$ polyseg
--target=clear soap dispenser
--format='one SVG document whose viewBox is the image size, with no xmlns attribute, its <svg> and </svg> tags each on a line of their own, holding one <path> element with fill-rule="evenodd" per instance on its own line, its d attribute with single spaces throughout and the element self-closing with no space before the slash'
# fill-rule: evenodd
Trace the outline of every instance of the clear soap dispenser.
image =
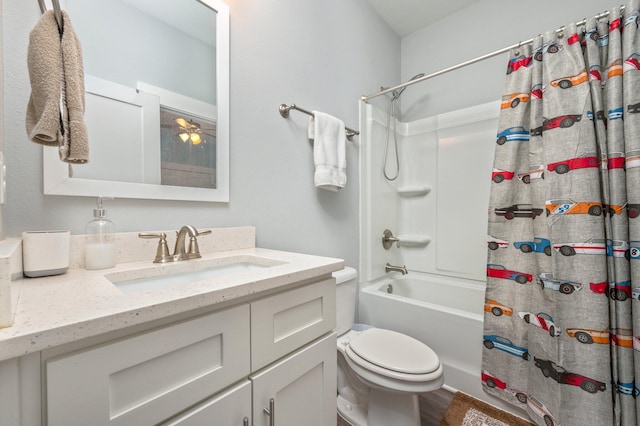
<svg viewBox="0 0 640 426">
<path fill-rule="evenodd" d="M 87 224 L 86 231 L 85 254 L 85 268 L 89 270 L 102 269 L 109 268 L 115 266 L 115 243 L 114 224 L 106 218 L 106 211 L 103 207 L 103 197 L 98 197 L 97 202 L 97 208 L 93 210 L 94 214 L 94 219 Z"/>
</svg>

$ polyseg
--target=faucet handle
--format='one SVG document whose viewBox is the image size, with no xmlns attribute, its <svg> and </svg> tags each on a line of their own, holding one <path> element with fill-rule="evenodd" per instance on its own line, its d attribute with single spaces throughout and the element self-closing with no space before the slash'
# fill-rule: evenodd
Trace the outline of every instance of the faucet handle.
<svg viewBox="0 0 640 426">
<path fill-rule="evenodd" d="M 142 233 L 138 233 L 138 237 L 141 238 L 145 239 L 160 238 L 166 238 L 166 234 L 162 232 L 158 233 L 154 233 L 140 232 Z"/>
<path fill-rule="evenodd" d="M 211 234 L 212 232 L 211 230 L 207 230 L 201 231 L 196 230 L 196 234 L 191 236 L 190 237 L 188 249 L 186 255 L 187 259 L 200 258 L 201 256 L 197 240 L 197 236 Z"/>
<path fill-rule="evenodd" d="M 383 249 L 388 250 L 393 245 L 394 241 L 399 249 L 400 246 L 400 240 L 396 237 L 394 237 L 392 232 L 388 229 L 385 229 L 384 233 L 383 234 L 382 239 Z"/>
<path fill-rule="evenodd" d="M 166 233 L 160 232 L 162 233 L 139 233 L 138 236 L 139 238 L 148 239 L 159 238 L 159 243 L 157 249 L 156 256 L 153 262 L 156 263 L 163 263 L 173 261 L 173 258 L 170 254 L 167 244 L 166 237 Z"/>
</svg>

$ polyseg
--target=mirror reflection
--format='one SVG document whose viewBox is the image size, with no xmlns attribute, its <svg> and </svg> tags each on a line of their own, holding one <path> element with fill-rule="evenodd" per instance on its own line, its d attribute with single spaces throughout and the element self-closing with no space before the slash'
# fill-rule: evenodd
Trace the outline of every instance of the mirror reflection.
<svg viewBox="0 0 640 426">
<path fill-rule="evenodd" d="M 136 89 L 139 81 L 197 100 L 216 105 L 216 11 L 196 0 L 66 0 L 66 8 L 73 20 L 74 27 L 82 43 L 85 73 L 102 79 Z"/>
<path fill-rule="evenodd" d="M 205 195 L 205 201 L 228 201 L 228 7 L 218 0 L 62 0 L 62 5 L 69 13 L 82 44 L 85 76 L 86 104 L 85 120 L 89 131 L 90 159 L 88 164 L 69 168 L 67 177 L 60 178 L 71 188 L 82 188 L 82 192 L 61 190 L 59 195 L 96 195 L 92 189 L 104 188 L 107 180 L 127 189 L 123 194 L 111 193 L 117 197 L 184 199 L 202 199 L 199 194 L 182 198 L 174 194 L 162 197 L 163 190 L 152 189 L 152 196 L 145 197 L 146 185 L 170 186 L 219 190 L 220 195 Z M 52 165 L 45 157 L 45 169 L 53 168 L 57 177 L 63 165 Z M 49 187 L 45 181 L 45 194 Z"/>
<path fill-rule="evenodd" d="M 186 186 L 193 187 L 216 188 L 215 162 L 215 153 L 216 131 L 215 122 L 201 118 L 179 111 L 175 111 L 161 106 L 160 112 L 161 134 L 161 185 Z"/>
</svg>

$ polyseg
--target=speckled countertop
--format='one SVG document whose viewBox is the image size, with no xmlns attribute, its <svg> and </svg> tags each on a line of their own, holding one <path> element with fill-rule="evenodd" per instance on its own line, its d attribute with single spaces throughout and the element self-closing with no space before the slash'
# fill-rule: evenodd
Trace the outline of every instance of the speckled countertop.
<svg viewBox="0 0 640 426">
<path fill-rule="evenodd" d="M 71 268 L 66 274 L 39 278 L 14 279 L 11 284 L 15 320 L 11 327 L 0 329 L 0 361 L 86 338 L 202 308 L 211 307 L 219 303 L 276 290 L 280 287 L 321 276 L 327 276 L 343 267 L 343 260 L 271 250 L 254 247 L 255 231 L 252 227 L 217 229 L 209 236 L 199 238 L 202 258 L 163 265 L 151 263 L 155 253 L 155 245 L 150 245 L 147 240 L 138 240 L 136 233 L 118 234 L 117 251 L 117 265 L 113 268 L 92 271 L 84 269 L 82 257 L 83 239 L 72 237 Z M 163 275 L 170 271 L 199 269 L 204 263 L 209 267 L 241 261 L 259 263 L 268 267 L 150 291 L 130 294 L 124 293 L 104 276 L 117 276 L 119 280 L 142 276 Z M 139 260 L 142 252 L 145 260 Z"/>
</svg>

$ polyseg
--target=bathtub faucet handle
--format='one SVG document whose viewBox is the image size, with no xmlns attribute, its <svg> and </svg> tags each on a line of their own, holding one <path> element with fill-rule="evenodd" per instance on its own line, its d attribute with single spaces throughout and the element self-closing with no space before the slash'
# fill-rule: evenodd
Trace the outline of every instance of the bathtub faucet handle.
<svg viewBox="0 0 640 426">
<path fill-rule="evenodd" d="M 385 230 L 382 237 L 382 242 L 384 249 L 388 250 L 393 244 L 395 242 L 398 248 L 400 247 L 400 242 L 399 238 L 393 236 L 392 232 L 388 229 L 385 229 Z"/>
<path fill-rule="evenodd" d="M 388 273 L 392 271 L 399 272 L 403 275 L 404 275 L 408 274 L 408 272 L 405 265 L 401 266 L 397 266 L 386 263 L 385 268 L 385 272 Z"/>
</svg>

